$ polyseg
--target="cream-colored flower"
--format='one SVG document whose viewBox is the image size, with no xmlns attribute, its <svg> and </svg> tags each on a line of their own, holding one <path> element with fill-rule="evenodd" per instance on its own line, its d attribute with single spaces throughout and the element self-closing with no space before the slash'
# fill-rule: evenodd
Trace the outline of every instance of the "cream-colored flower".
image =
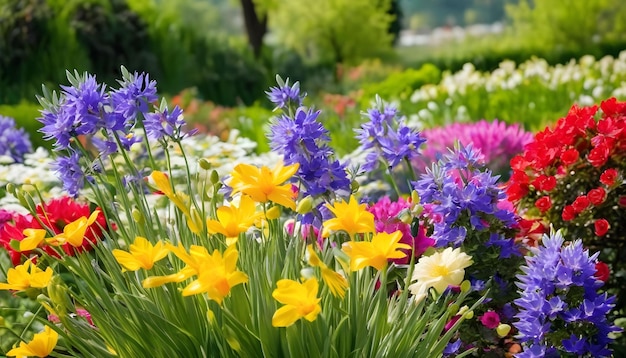
<svg viewBox="0 0 626 358">
<path fill-rule="evenodd" d="M 450 285 L 455 286 L 459 285 L 463 280 L 465 275 L 465 268 L 469 267 L 472 263 L 472 257 L 462 252 L 460 248 L 453 249 L 447 248 L 442 252 L 437 252 L 432 255 L 423 257 L 419 259 L 415 266 L 412 277 L 412 281 L 418 281 L 408 286 L 411 293 L 419 297 L 423 297 L 430 287 L 434 287 L 438 293 L 442 293 Z"/>
</svg>

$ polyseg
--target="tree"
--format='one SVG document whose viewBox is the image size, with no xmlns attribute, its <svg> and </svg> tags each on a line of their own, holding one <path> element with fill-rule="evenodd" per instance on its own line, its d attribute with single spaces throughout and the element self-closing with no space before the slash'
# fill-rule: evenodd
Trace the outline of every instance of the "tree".
<svg viewBox="0 0 626 358">
<path fill-rule="evenodd" d="M 244 23 L 249 44 L 251 47 L 255 57 L 259 58 L 263 45 L 263 41 L 268 29 L 268 22 L 267 9 L 262 1 L 248 0 L 241 0 L 242 12 L 243 10 Z"/>
<path fill-rule="evenodd" d="M 275 37 L 277 42 L 295 50 L 303 57 L 316 61 L 326 61 L 336 63 L 355 63 L 365 58 L 378 56 L 390 50 L 393 36 L 389 32 L 390 25 L 395 17 L 388 13 L 390 6 L 390 0 L 318 0 L 313 3 L 308 0 L 292 0 L 281 3 L 279 7 L 274 8 L 270 20 L 270 27 Z"/>
</svg>

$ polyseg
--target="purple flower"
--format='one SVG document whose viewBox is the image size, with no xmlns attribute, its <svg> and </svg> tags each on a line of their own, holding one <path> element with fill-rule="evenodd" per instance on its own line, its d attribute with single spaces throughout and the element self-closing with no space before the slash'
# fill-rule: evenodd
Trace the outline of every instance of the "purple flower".
<svg viewBox="0 0 626 358">
<path fill-rule="evenodd" d="M 132 75 L 123 69 L 124 81 L 120 81 L 121 87 L 111 93 L 111 101 L 114 111 L 122 116 L 127 125 L 132 123 L 140 112 L 145 116 L 150 110 L 150 104 L 158 100 L 156 88 L 156 81 L 149 79 L 149 75 L 144 73 L 139 74 L 136 72 Z M 116 130 L 122 128 L 111 128 Z"/>
<path fill-rule="evenodd" d="M 158 140 L 168 137 L 178 141 L 183 138 L 182 128 L 185 124 L 183 116 L 183 112 L 181 108 L 176 106 L 171 111 L 165 106 L 163 109 L 153 113 L 146 114 L 143 124 L 149 139 Z"/>
<path fill-rule="evenodd" d="M 362 127 L 356 130 L 356 138 L 360 141 L 361 149 L 367 153 L 363 166 L 363 170 L 368 171 L 378 169 L 382 161 L 388 168 L 394 168 L 401 162 L 406 159 L 410 160 L 416 157 L 419 152 L 419 148 L 425 141 L 418 131 L 407 126 L 402 121 L 397 118 L 398 114 L 397 109 L 392 106 L 383 105 L 379 98 L 377 98 L 377 108 L 369 109 L 365 116 L 370 120 L 360 126 Z"/>
<path fill-rule="evenodd" d="M 270 87 L 270 91 L 266 91 L 266 93 L 271 102 L 275 104 L 277 109 L 299 108 L 302 104 L 305 94 L 300 94 L 299 82 L 295 82 L 291 87 L 289 84 L 289 79 L 283 82 L 281 78 L 277 75 L 277 80 L 278 86 L 274 87 Z"/>
<path fill-rule="evenodd" d="M 15 121 L 13 118 L 7 117 L 0 115 L 0 156 L 8 156 L 12 158 L 14 162 L 23 162 L 25 154 L 32 152 L 32 146 L 27 133 L 23 129 L 17 129 Z"/>
<path fill-rule="evenodd" d="M 542 350 L 567 352 L 582 356 L 586 354 L 596 357 L 607 357 L 612 354 L 608 347 L 612 340 L 609 335 L 620 330 L 608 321 L 607 315 L 614 306 L 615 297 L 598 291 L 604 283 L 595 277 L 597 257 L 598 253 L 591 255 L 583 248 L 581 239 L 564 245 L 562 233 L 558 231 L 544 236 L 541 247 L 531 249 L 533 255 L 526 258 L 526 265 L 521 268 L 524 273 L 517 276 L 520 297 L 514 301 L 519 310 L 514 324 L 519 332 L 518 337 L 524 349 L 523 357 L 529 357 Z"/>
<path fill-rule="evenodd" d="M 531 142 L 533 138 L 533 133 L 524 131 L 518 124 L 509 124 L 496 120 L 492 122 L 482 120 L 474 123 L 455 123 L 442 127 L 433 128 L 422 131 L 422 135 L 426 138 L 427 144 L 422 151 L 422 157 L 414 159 L 414 163 L 419 171 L 424 171 L 433 161 L 437 161 L 441 156 L 447 152 L 448 148 L 452 148 L 457 140 L 464 145 L 471 144 L 483 154 L 486 166 L 496 173 L 504 174 L 510 170 L 509 165 L 510 159 L 515 155 L 522 152 L 525 145 Z"/>
<path fill-rule="evenodd" d="M 74 152 L 68 157 L 60 156 L 53 161 L 52 167 L 58 174 L 61 181 L 62 181 L 64 190 L 71 196 L 75 198 L 77 197 L 81 189 L 84 187 L 87 177 L 79 163 L 79 154 Z"/>
</svg>

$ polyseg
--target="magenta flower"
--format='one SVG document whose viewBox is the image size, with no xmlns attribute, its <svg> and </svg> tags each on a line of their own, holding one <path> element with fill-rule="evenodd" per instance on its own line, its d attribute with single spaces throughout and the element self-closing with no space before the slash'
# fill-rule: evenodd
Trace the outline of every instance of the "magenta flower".
<svg viewBox="0 0 626 358">
<path fill-rule="evenodd" d="M 471 144 L 483 154 L 486 166 L 496 174 L 507 174 L 510 169 L 509 162 L 513 156 L 522 152 L 526 144 L 532 141 L 534 134 L 526 131 L 517 124 L 509 124 L 496 120 L 492 122 L 483 120 L 473 123 L 454 123 L 447 126 L 427 129 L 421 133 L 426 139 L 426 144 L 422 151 L 422 156 L 414 161 L 417 170 L 423 172 L 425 168 L 429 167 L 443 155 L 449 153 L 448 148 L 453 148 L 456 140 L 460 141 L 463 146 Z"/>
<path fill-rule="evenodd" d="M 493 329 L 497 328 L 500 323 L 500 319 L 499 314 L 493 311 L 488 311 L 483 314 L 483 315 L 479 317 L 480 322 L 487 328 L 489 329 Z"/>
</svg>

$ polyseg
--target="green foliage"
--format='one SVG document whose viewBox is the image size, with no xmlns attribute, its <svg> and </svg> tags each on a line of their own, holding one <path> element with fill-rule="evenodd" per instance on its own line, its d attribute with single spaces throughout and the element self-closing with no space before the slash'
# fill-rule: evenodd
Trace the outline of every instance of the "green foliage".
<svg viewBox="0 0 626 358">
<path fill-rule="evenodd" d="M 626 6 L 622 0 L 591 0 L 587 1 L 567 0 L 522 0 L 516 5 L 510 4 L 506 6 L 506 13 L 512 21 L 515 39 L 523 44 L 530 43 L 534 48 L 553 49 L 584 49 L 590 47 L 599 40 L 608 37 L 624 40 L 626 36 L 622 33 L 616 32 L 623 28 Z"/>
<path fill-rule="evenodd" d="M 363 86 L 363 91 L 361 97 L 366 103 L 361 104 L 365 106 L 369 103 L 370 99 L 378 95 L 382 98 L 394 98 L 407 99 L 414 91 L 427 84 L 439 83 L 441 76 L 441 72 L 438 68 L 431 64 L 425 64 L 419 69 L 414 69 L 410 68 L 400 72 L 390 74 L 384 81 L 376 83 L 367 84 Z"/>
<path fill-rule="evenodd" d="M 302 56 L 315 61 L 338 63 L 355 63 L 362 59 L 377 56 L 390 49 L 392 38 L 388 31 L 394 17 L 387 13 L 390 5 L 389 1 L 368 0 L 359 1 L 343 0 L 321 0 L 316 2 L 314 7 L 308 0 L 294 0 L 283 3 L 270 14 L 270 25 L 276 36 L 278 42 L 299 52 Z"/>
</svg>

